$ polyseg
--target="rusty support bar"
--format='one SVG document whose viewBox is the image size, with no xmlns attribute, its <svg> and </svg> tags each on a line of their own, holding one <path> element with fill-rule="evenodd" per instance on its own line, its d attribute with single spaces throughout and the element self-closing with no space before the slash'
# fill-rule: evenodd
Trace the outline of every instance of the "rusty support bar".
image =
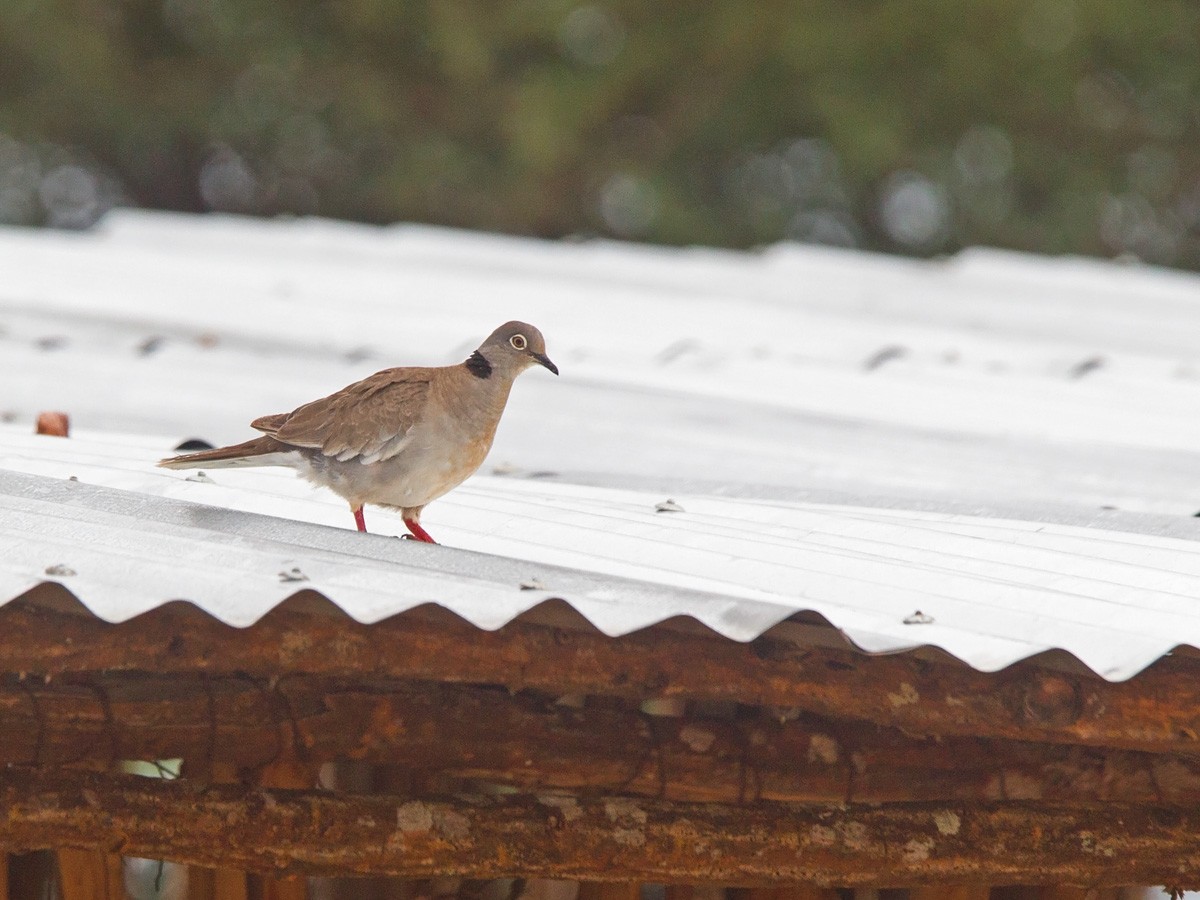
<svg viewBox="0 0 1200 900">
<path fill-rule="evenodd" d="M 0 845 L 10 848 L 69 847 L 282 874 L 392 874 L 406 877 L 465 876 L 476 878 L 527 876 L 600 881 L 709 882 L 749 885 L 804 883 L 855 887 L 973 882 L 1044 884 L 1200 884 L 1200 808 L 1102 803 L 1086 808 L 1032 802 L 821 806 L 692 804 L 637 799 L 515 795 L 501 798 L 444 797 L 420 799 L 220 786 L 78 772 L 7 772 L 0 773 Z"/>
<path fill-rule="evenodd" d="M 124 875 L 121 857 L 98 850 L 64 849 L 56 851 L 59 879 L 59 894 L 63 900 L 118 900 L 125 897 Z"/>
<path fill-rule="evenodd" d="M 351 759 L 400 765 L 408 772 L 495 781 L 529 789 L 554 788 L 598 790 L 693 801 L 739 802 L 757 799 L 797 802 L 1038 799 L 1085 803 L 1106 800 L 1184 804 L 1200 801 L 1200 759 L 1126 751 L 968 738 L 921 739 L 869 724 L 833 721 L 746 709 L 733 719 L 689 715 L 667 718 L 646 716 L 624 704 L 560 705 L 549 698 L 469 685 L 375 679 L 365 683 L 300 675 L 272 682 L 247 677 L 181 677 L 126 674 L 42 681 L 0 679 L 0 763 L 39 767 L 132 759 L 183 758 L 192 777 L 218 769 L 259 771 L 289 759 L 301 767 L 306 783 L 272 782 L 265 786 L 311 787 L 316 766 L 332 760 Z"/>
<path fill-rule="evenodd" d="M 226 869 L 217 869 L 201 867 L 189 867 L 186 900 L 248 900 L 247 877 L 244 873 Z"/>
<path fill-rule="evenodd" d="M 257 770 L 255 784 L 262 788 L 306 789 L 314 787 L 318 780 L 318 766 L 302 763 L 295 758 L 290 746 L 287 751 L 270 764 Z M 301 875 L 282 876 L 260 875 L 250 875 L 250 893 L 257 900 L 305 900 L 308 896 L 308 879 Z"/>
<path fill-rule="evenodd" d="M 306 612 L 304 601 L 290 601 L 248 629 L 233 629 L 182 603 L 160 608 L 122 627 L 91 618 L 15 602 L 0 610 L 0 672 L 57 673 L 143 670 L 164 673 L 252 674 L 269 678 L 291 673 L 340 677 L 373 676 L 494 685 L 559 693 L 601 694 L 638 700 L 671 697 L 730 701 L 785 710 L 795 708 L 834 718 L 866 721 L 920 735 L 954 735 L 1123 748 L 1159 753 L 1200 753 L 1200 663 L 1177 657 L 1162 661 L 1128 682 L 1113 684 L 1097 678 L 1018 665 L 1000 674 L 979 673 L 962 664 L 931 662 L 913 654 L 871 657 L 847 650 L 804 648 L 769 635 L 748 644 L 660 627 L 614 639 L 591 630 L 517 623 L 486 633 L 445 612 L 418 611 L 367 626 L 340 615 Z M 45 585 L 32 595 L 62 601 L 63 590 Z"/>
</svg>

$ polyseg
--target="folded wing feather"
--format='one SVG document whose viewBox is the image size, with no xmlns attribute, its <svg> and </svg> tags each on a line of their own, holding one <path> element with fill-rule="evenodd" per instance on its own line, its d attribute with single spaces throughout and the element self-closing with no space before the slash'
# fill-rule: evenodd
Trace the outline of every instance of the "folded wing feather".
<svg viewBox="0 0 1200 900">
<path fill-rule="evenodd" d="M 289 446 L 317 449 L 327 456 L 346 461 L 356 458 L 367 464 L 390 459 L 405 447 L 407 433 L 418 419 L 429 394 L 431 370 L 407 367 L 384 370 L 324 398 L 305 404 L 291 413 L 261 417 L 252 423 L 252 427 Z"/>
</svg>

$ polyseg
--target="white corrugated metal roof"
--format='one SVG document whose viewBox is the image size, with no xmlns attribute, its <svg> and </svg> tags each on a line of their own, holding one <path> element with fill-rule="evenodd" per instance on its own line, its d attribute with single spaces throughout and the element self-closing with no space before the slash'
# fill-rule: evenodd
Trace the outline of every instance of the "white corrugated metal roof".
<svg viewBox="0 0 1200 900">
<path fill-rule="evenodd" d="M 129 212 L 113 216 L 97 234 L 0 230 L 1 410 L 28 422 L 40 408 L 64 407 L 86 428 L 160 434 L 201 434 L 216 442 L 243 439 L 248 419 L 262 410 L 285 410 L 389 364 L 457 361 L 497 322 L 516 316 L 536 323 L 546 332 L 564 377 L 528 375 L 515 392 L 492 459 L 589 478 L 604 474 L 970 499 L 1046 502 L 1189 514 L 1200 508 L 1195 447 L 1200 446 L 1200 279 L 1176 273 L 976 251 L 948 261 L 928 263 L 816 248 L 781 247 L 759 254 L 653 249 L 607 244 L 565 245 L 409 227 L 378 229 L 324 222 L 271 223 Z"/>
<path fill-rule="evenodd" d="M 1063 648 L 1108 679 L 1126 678 L 1180 643 L 1200 643 L 1200 619 L 1193 612 L 1200 585 L 1200 523 L 1180 526 L 1192 539 L 1098 528 L 870 507 L 679 495 L 680 513 L 657 513 L 660 494 L 481 476 L 440 502 L 436 533 L 446 546 L 429 548 L 387 537 L 405 531 L 396 514 L 371 510 L 372 537 L 348 531 L 346 505 L 283 471 L 222 470 L 197 481 L 152 467 L 165 445 L 27 436 L 8 428 L 0 432 L 0 506 L 3 510 L 0 596 L 13 596 L 44 580 L 59 581 L 103 619 L 124 620 L 171 599 L 186 599 L 232 625 L 248 625 L 300 587 L 318 590 L 355 618 L 368 623 L 434 601 L 483 628 L 495 628 L 551 596 L 565 600 L 607 634 L 625 633 L 678 615 L 689 615 L 732 639 L 749 640 L 796 611 L 816 610 L 864 650 L 891 651 L 927 644 L 939 646 L 980 669 L 991 670 L 1044 650 Z"/>
<path fill-rule="evenodd" d="M 985 670 L 1046 649 L 1064 648 L 1109 679 L 1126 678 L 1179 643 L 1200 644 L 1200 524 L 1188 518 L 1200 505 L 1200 278 L 1178 273 L 978 251 L 932 264 L 815 248 L 777 247 L 759 254 L 528 241 L 413 227 L 378 229 L 324 222 L 268 222 L 121 212 L 94 235 L 0 229 L 0 409 L 19 423 L 0 431 L 0 469 L 0 502 L 5 553 L 0 599 L 13 596 L 61 562 L 77 574 L 60 579 L 99 615 L 120 620 L 170 598 L 187 597 L 229 622 L 248 623 L 296 587 L 278 578 L 288 560 L 352 615 L 368 622 L 420 602 L 438 601 L 484 627 L 495 627 L 547 596 L 563 597 L 606 632 L 617 634 L 678 614 L 690 614 L 730 637 L 746 640 L 796 610 L 816 610 L 870 651 L 934 644 Z M 516 387 L 490 463 L 529 477 L 478 477 L 425 512 L 426 525 L 448 547 L 425 548 L 298 524 L 351 525 L 343 504 L 278 470 L 217 472 L 204 484 L 150 466 L 180 438 L 244 439 L 250 417 L 289 409 L 386 365 L 457 360 L 498 322 L 516 316 L 542 327 L 563 379 L 526 375 Z M 84 435 L 65 441 L 27 436 L 35 411 L 66 408 Z M 246 554 L 235 566 L 214 571 L 209 544 Z M 195 502 L 298 521 L 270 522 L 189 505 Z M 656 514 L 653 506 L 670 492 L 687 512 Z M 398 533 L 397 520 L 371 509 L 368 524 Z M 134 578 L 120 561 L 132 546 L 145 561 Z M 543 581 L 545 594 L 514 587 L 530 577 Z M 138 515 L 171 524 L 171 529 L 138 526 Z M 104 431 L 168 435 L 125 439 Z M 932 623 L 904 624 L 919 609 Z"/>
</svg>

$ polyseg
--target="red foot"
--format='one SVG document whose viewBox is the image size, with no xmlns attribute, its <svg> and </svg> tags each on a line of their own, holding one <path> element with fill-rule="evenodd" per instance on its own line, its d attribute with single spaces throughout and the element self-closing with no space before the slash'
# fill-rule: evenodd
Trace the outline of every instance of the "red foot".
<svg viewBox="0 0 1200 900">
<path fill-rule="evenodd" d="M 358 532 L 367 532 L 363 509 L 361 506 L 352 510 L 356 523 Z"/>
<path fill-rule="evenodd" d="M 414 537 L 420 541 L 433 544 L 437 543 L 415 520 L 405 519 L 405 524 Z"/>
</svg>

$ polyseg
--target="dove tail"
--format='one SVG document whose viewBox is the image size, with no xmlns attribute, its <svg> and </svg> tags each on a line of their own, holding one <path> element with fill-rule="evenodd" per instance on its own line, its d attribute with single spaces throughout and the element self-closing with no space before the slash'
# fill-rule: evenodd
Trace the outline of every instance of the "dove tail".
<svg viewBox="0 0 1200 900">
<path fill-rule="evenodd" d="M 264 436 L 235 445 L 180 455 L 159 460 L 157 466 L 173 469 L 250 467 L 281 465 L 288 465 L 297 450 L 269 437 Z"/>
</svg>

